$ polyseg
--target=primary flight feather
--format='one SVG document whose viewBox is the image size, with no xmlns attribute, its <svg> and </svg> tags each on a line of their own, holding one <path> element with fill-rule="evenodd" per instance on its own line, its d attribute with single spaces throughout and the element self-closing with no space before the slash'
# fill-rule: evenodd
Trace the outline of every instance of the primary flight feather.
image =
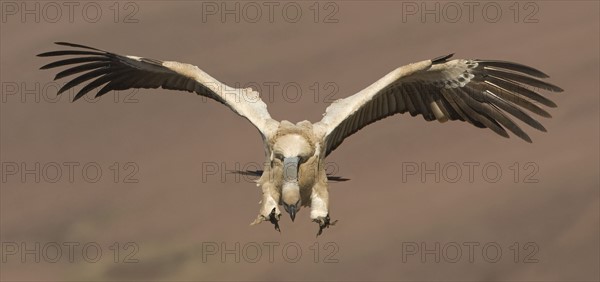
<svg viewBox="0 0 600 282">
<path fill-rule="evenodd" d="M 369 124 L 398 113 L 408 113 L 412 116 L 421 115 L 427 121 L 462 120 L 481 128 L 488 128 L 503 137 L 509 137 L 507 130 L 529 143 L 531 138 L 514 122 L 515 118 L 538 130 L 547 131 L 529 112 L 546 118 L 551 116 L 542 106 L 556 108 L 556 104 L 532 89 L 541 89 L 553 92 L 563 92 L 561 88 L 541 80 L 549 77 L 542 72 L 526 65 L 500 60 L 459 59 L 449 60 L 452 54 L 399 67 L 363 90 L 349 97 L 335 101 L 327 108 L 322 120 L 314 124 L 308 121 L 302 121 L 295 124 L 285 120 L 279 122 L 272 119 L 258 93 L 249 88 L 241 89 L 227 86 L 193 65 L 171 61 L 165 61 L 133 56 L 125 56 L 78 44 L 59 42 L 55 44 L 74 48 L 66 50 L 48 52 L 37 55 L 43 57 L 67 56 L 71 57 L 44 65 L 41 69 L 69 67 L 55 75 L 55 79 L 76 76 L 59 89 L 59 94 L 79 85 L 84 85 L 75 96 L 74 101 L 98 87 L 96 98 L 114 90 L 124 90 L 132 88 L 160 88 L 193 92 L 220 102 L 239 115 L 245 118 L 258 129 L 264 142 L 267 161 L 257 184 L 262 190 L 261 208 L 254 224 L 269 220 L 279 231 L 280 209 L 281 205 L 293 220 L 301 207 L 311 207 L 310 218 L 319 224 L 318 236 L 326 228 L 334 224 L 329 215 L 328 177 L 325 171 L 324 159 L 348 137 Z"/>
</svg>

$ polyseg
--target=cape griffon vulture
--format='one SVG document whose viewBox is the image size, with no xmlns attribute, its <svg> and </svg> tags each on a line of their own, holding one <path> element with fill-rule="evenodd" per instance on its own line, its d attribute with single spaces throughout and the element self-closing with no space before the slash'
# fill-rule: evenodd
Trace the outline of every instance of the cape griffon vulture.
<svg viewBox="0 0 600 282">
<path fill-rule="evenodd" d="M 314 124 L 308 121 L 302 121 L 295 124 L 285 120 L 280 122 L 272 119 L 258 93 L 249 88 L 239 89 L 223 84 L 194 65 L 133 56 L 125 56 L 77 44 L 59 42 L 55 44 L 76 48 L 38 54 L 42 57 L 74 56 L 44 65 L 41 69 L 70 66 L 56 75 L 55 79 L 77 75 L 59 90 L 59 94 L 80 84 L 86 83 L 74 97 L 75 101 L 90 91 L 101 86 L 95 97 L 101 96 L 112 90 L 124 90 L 132 88 L 159 88 L 188 91 L 211 98 L 223 104 L 253 124 L 262 136 L 267 161 L 257 185 L 263 190 L 259 214 L 252 224 L 269 221 L 279 230 L 280 204 L 293 220 L 301 207 L 311 207 L 310 218 L 319 225 L 318 236 L 325 227 L 335 224 L 329 217 L 328 179 L 324 167 L 324 159 L 348 137 L 371 123 L 398 113 L 408 113 L 412 116 L 420 115 L 426 120 L 444 122 L 451 120 L 465 121 L 479 128 L 488 128 L 503 137 L 509 137 L 506 129 L 527 142 L 531 142 L 530 137 L 511 119 L 510 115 L 538 130 L 547 131 L 540 123 L 526 113 L 524 109 L 543 117 L 551 115 L 539 106 L 556 107 L 554 103 L 532 89 L 542 89 L 554 92 L 562 92 L 561 88 L 541 80 L 549 76 L 538 70 L 521 64 L 499 60 L 459 59 L 449 60 L 452 54 L 399 67 L 356 94 L 336 101 L 328 106 L 322 120 Z"/>
</svg>

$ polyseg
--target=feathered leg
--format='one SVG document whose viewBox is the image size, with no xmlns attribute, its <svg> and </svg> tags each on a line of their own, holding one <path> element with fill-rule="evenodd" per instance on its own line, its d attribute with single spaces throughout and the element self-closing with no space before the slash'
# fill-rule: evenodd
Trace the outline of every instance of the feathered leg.
<svg viewBox="0 0 600 282">
<path fill-rule="evenodd" d="M 313 222 L 317 222 L 319 225 L 319 230 L 317 236 L 322 234 L 323 229 L 335 224 L 337 220 L 332 222 L 329 216 L 329 212 L 328 208 L 329 202 L 328 185 L 326 181 L 318 181 L 314 186 L 312 191 L 311 200 L 311 214 L 310 216 Z"/>
<path fill-rule="evenodd" d="M 262 196 L 262 200 L 260 201 L 261 207 L 259 213 L 257 217 L 250 225 L 255 225 L 260 223 L 264 221 L 269 221 L 274 225 L 276 230 L 280 231 L 278 222 L 281 216 L 281 213 L 278 207 L 278 204 L 280 200 L 280 194 L 277 190 L 275 186 L 268 182 L 257 185 L 261 185 L 263 195 Z"/>
</svg>

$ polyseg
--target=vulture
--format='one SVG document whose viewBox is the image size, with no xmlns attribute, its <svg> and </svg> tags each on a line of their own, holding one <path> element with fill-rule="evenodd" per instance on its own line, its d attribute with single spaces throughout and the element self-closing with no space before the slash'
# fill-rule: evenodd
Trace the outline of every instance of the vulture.
<svg viewBox="0 0 600 282">
<path fill-rule="evenodd" d="M 286 211 L 293 221 L 302 207 L 310 207 L 310 219 L 318 224 L 318 234 L 335 223 L 329 216 L 328 176 L 325 170 L 325 159 L 347 138 L 371 123 L 396 114 L 408 113 L 412 116 L 420 115 L 427 121 L 445 122 L 459 120 L 481 128 L 488 128 L 500 136 L 508 138 L 510 132 L 527 142 L 533 141 L 515 122 L 514 118 L 540 131 L 547 131 L 530 113 L 547 118 L 551 115 L 541 106 L 556 107 L 555 103 L 538 93 L 542 90 L 553 92 L 563 92 L 560 88 L 541 79 L 549 78 L 544 72 L 522 64 L 500 60 L 474 59 L 451 59 L 452 54 L 418 62 L 399 67 L 354 95 L 337 100 L 328 106 L 321 120 L 315 123 L 304 120 L 295 124 L 286 120 L 279 121 L 272 119 L 258 92 L 248 88 L 234 88 L 220 82 L 196 66 L 184 63 L 118 54 L 82 45 L 56 41 L 57 45 L 69 47 L 62 50 L 47 52 L 37 55 L 43 57 L 56 57 L 69 56 L 45 65 L 41 69 L 66 67 L 55 75 L 55 79 L 74 77 L 58 90 L 58 95 L 80 84 L 84 84 L 74 97 L 74 101 L 98 87 L 95 97 L 99 97 L 113 90 L 124 90 L 132 88 L 159 88 L 192 92 L 212 99 L 226 106 L 257 128 L 264 143 L 266 162 L 256 185 L 263 191 L 258 215 L 251 226 L 268 220 L 279 232 L 280 206 Z"/>
</svg>

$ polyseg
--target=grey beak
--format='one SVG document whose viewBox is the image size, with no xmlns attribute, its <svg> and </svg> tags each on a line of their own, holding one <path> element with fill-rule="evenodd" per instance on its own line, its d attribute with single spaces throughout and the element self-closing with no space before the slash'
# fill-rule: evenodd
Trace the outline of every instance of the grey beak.
<svg viewBox="0 0 600 282">
<path fill-rule="evenodd" d="M 296 220 L 295 219 L 296 213 L 297 209 L 296 211 L 296 206 L 294 205 L 290 206 L 289 207 L 289 211 L 288 211 L 290 215 L 292 221 Z"/>
</svg>

